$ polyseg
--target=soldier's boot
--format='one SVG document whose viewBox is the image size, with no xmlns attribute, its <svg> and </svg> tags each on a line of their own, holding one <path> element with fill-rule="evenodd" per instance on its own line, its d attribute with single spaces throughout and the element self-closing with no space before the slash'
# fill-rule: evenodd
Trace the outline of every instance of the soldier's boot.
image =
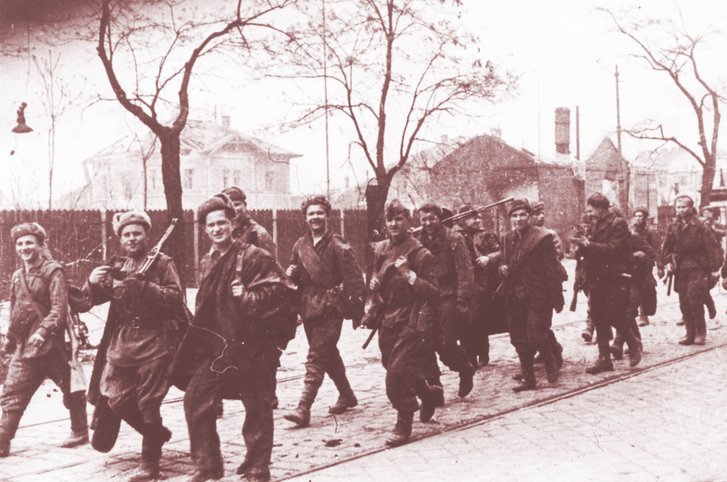
<svg viewBox="0 0 727 482">
<path fill-rule="evenodd" d="M 350 408 L 356 407 L 358 403 L 357 399 L 353 391 L 349 381 L 345 374 L 345 370 L 344 372 L 334 374 L 333 380 L 338 390 L 339 394 L 338 398 L 335 404 L 328 409 L 329 413 L 334 414 L 342 414 Z"/>
<path fill-rule="evenodd" d="M 325 375 L 325 371 L 316 366 L 307 365 L 304 381 L 304 388 L 302 393 L 297 408 L 283 416 L 287 420 L 295 423 L 298 428 L 302 428 L 307 427 L 310 423 L 310 410 L 316 398 L 319 388 L 323 381 Z"/>
<path fill-rule="evenodd" d="M 159 477 L 159 464 L 163 445 L 170 440 L 172 434 L 170 430 L 163 426 L 161 422 L 149 424 L 144 424 L 144 430 L 142 442 L 141 460 L 134 472 L 129 477 L 128 482 L 143 482 L 155 480 Z"/>
<path fill-rule="evenodd" d="M 695 328 L 694 323 L 690 320 L 684 319 L 684 323 L 686 330 L 686 336 L 680 339 L 678 343 L 682 345 L 690 345 L 694 344 L 695 338 Z"/>
<path fill-rule="evenodd" d="M 695 331 L 694 342 L 695 345 L 705 345 L 706 339 L 706 321 L 702 318 L 695 322 L 694 333 Z"/>
<path fill-rule="evenodd" d="M 517 393 L 522 391 L 533 390 L 536 388 L 536 382 L 534 370 L 534 354 L 531 352 L 518 352 L 521 368 L 522 378 L 519 384 L 513 387 L 513 391 Z"/>
<path fill-rule="evenodd" d="M 715 318 L 717 313 L 714 301 L 711 295 L 711 294 L 708 293 L 705 301 L 705 305 L 707 308 L 710 321 L 711 320 Z"/>
<path fill-rule="evenodd" d="M 387 446 L 394 447 L 402 445 L 408 442 L 412 434 L 413 412 L 398 411 L 397 420 L 392 436 L 387 439 L 385 443 Z"/>
<path fill-rule="evenodd" d="M 4 458 L 9 456 L 10 455 L 10 451 L 11 439 L 8 438 L 3 435 L 0 435 L 0 458 Z"/>
<path fill-rule="evenodd" d="M 61 443 L 60 447 L 65 448 L 72 448 L 89 443 L 88 427 L 85 392 L 81 391 L 68 395 L 67 403 L 71 421 L 71 434 L 65 441 Z"/>
<path fill-rule="evenodd" d="M 549 346 L 544 347 L 542 353 L 543 353 L 547 380 L 550 383 L 555 383 L 559 379 L 560 373 L 560 368 L 557 363 L 557 361 L 554 353 L 553 347 L 548 345 Z"/>
<path fill-rule="evenodd" d="M 650 320 L 649 320 L 648 316 L 642 314 L 642 315 L 639 316 L 638 326 L 642 327 L 650 324 Z"/>
<path fill-rule="evenodd" d="M 591 343 L 593 339 L 593 335 L 595 330 L 595 326 L 593 322 L 590 317 L 588 317 L 586 323 L 587 325 L 581 335 L 585 342 L 590 343 Z"/>
<path fill-rule="evenodd" d="M 591 374 L 596 374 L 608 371 L 613 371 L 614 367 L 611 358 L 610 348 L 608 339 L 600 339 L 597 340 L 599 352 L 599 356 L 596 362 L 591 366 L 586 368 L 586 373 Z"/>
<path fill-rule="evenodd" d="M 628 354 L 629 358 L 629 366 L 633 367 L 637 366 L 640 362 L 642 358 L 643 350 L 642 342 L 636 335 L 633 330 L 629 330 L 627 335 L 626 342 L 629 348 Z"/>
<path fill-rule="evenodd" d="M 618 330 L 615 337 L 609 348 L 610 353 L 613 355 L 613 359 L 618 360 L 623 359 L 625 338 L 622 332 Z"/>
<path fill-rule="evenodd" d="M 415 388 L 417 396 L 420 398 L 421 402 L 419 418 L 423 422 L 430 422 L 433 416 L 437 405 L 436 404 L 435 393 L 432 387 L 425 380 L 420 378 L 416 383 Z"/>
<path fill-rule="evenodd" d="M 443 387 L 441 383 L 435 384 L 429 384 L 431 390 L 433 401 L 435 407 L 444 407 L 444 396 Z"/>
<path fill-rule="evenodd" d="M 476 369 L 470 364 L 466 363 L 459 373 L 459 385 L 458 394 L 460 398 L 464 398 L 472 391 L 473 387 L 473 380 Z"/>
</svg>

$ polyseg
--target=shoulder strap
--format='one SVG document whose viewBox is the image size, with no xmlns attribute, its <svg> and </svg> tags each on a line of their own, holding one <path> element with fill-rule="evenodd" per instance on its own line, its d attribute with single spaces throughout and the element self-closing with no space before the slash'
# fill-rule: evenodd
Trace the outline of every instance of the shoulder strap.
<svg viewBox="0 0 727 482">
<path fill-rule="evenodd" d="M 27 284 L 24 267 L 20 269 L 20 286 L 22 290 L 26 293 L 28 297 L 31 301 L 31 305 L 36 314 L 41 322 L 45 318 L 39 306 L 39 303 L 32 294 Z"/>
</svg>

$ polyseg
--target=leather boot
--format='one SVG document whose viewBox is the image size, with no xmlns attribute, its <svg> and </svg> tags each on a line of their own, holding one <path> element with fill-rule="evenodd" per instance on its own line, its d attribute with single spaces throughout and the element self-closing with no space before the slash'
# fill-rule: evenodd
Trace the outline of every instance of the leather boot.
<svg viewBox="0 0 727 482">
<path fill-rule="evenodd" d="M 402 445 L 408 442 L 411 436 L 413 419 L 413 412 L 408 412 L 398 411 L 397 420 L 392 436 L 388 438 L 385 442 L 387 446 L 394 447 Z"/>
<path fill-rule="evenodd" d="M 533 363 L 534 355 L 532 352 L 525 353 L 521 352 L 517 352 L 520 360 L 522 375 L 522 379 L 519 384 L 513 387 L 513 391 L 517 393 L 528 390 L 534 390 L 536 387 L 536 382 Z"/>
<path fill-rule="evenodd" d="M 631 329 L 627 335 L 626 343 L 628 344 L 629 350 L 628 354 L 629 358 L 629 363 L 630 367 L 634 367 L 638 365 L 642 358 L 642 352 L 643 352 L 641 339 L 640 340 Z"/>
<path fill-rule="evenodd" d="M 4 458 L 9 456 L 10 452 L 10 448 L 11 440 L 3 436 L 0 436 L 0 458 Z"/>
<path fill-rule="evenodd" d="M 89 443 L 88 429 L 79 432 L 72 430 L 70 435 L 65 441 L 61 443 L 60 448 L 72 448 Z"/>
<path fill-rule="evenodd" d="M 429 422 L 433 417 L 436 407 L 436 403 L 434 391 L 424 379 L 418 379 L 416 383 L 416 392 L 421 401 L 420 412 L 420 421 L 425 422 Z"/>
<path fill-rule="evenodd" d="M 646 326 L 650 324 L 650 321 L 647 315 L 642 315 L 639 317 L 638 326 L 642 327 L 645 326 Z"/>
<path fill-rule="evenodd" d="M 540 352 L 543 354 L 544 359 L 547 381 L 550 383 L 556 383 L 560 375 L 560 371 L 557 365 L 557 361 L 555 356 L 553 352 L 553 348 L 549 345 Z"/>
<path fill-rule="evenodd" d="M 468 362 L 465 367 L 459 372 L 459 377 L 460 377 L 458 394 L 460 398 L 464 398 L 472 391 L 473 387 L 473 377 L 475 372 L 475 368 L 471 365 Z"/>
<path fill-rule="evenodd" d="M 686 334 L 684 338 L 680 339 L 678 343 L 682 345 L 690 345 L 694 344 L 695 338 L 695 328 L 694 323 L 690 320 L 684 320 L 684 324 L 686 329 Z"/>
<path fill-rule="evenodd" d="M 67 395 L 66 404 L 68 408 L 71 421 L 71 435 L 59 446 L 63 448 L 71 448 L 89 443 L 88 426 L 85 392 L 80 391 Z"/>
<path fill-rule="evenodd" d="M 598 339 L 599 357 L 596 362 L 585 370 L 587 374 L 596 374 L 607 371 L 613 371 L 613 364 L 611 358 L 610 349 L 608 339 Z"/>
<path fill-rule="evenodd" d="M 146 460 L 142 459 L 137 467 L 128 477 L 127 482 L 147 482 L 155 480 L 159 477 L 159 460 L 153 461 Z"/>
<path fill-rule="evenodd" d="M 310 423 L 310 409 L 301 402 L 295 410 L 284 415 L 285 419 L 292 422 L 296 424 L 298 428 L 302 428 L 307 427 Z"/>
<path fill-rule="evenodd" d="M 695 334 L 694 339 L 694 345 L 704 345 L 706 340 L 706 322 L 703 318 L 696 321 L 694 329 Z"/>
<path fill-rule="evenodd" d="M 625 340 L 624 335 L 618 330 L 617 333 L 612 343 L 609 348 L 610 353 L 613 355 L 613 359 L 618 360 L 623 359 L 624 351 L 623 347 Z"/>
<path fill-rule="evenodd" d="M 590 343 L 593 341 L 594 327 L 592 321 L 591 323 L 590 318 L 587 321 L 587 325 L 586 330 L 585 328 L 581 334 L 581 336 L 585 342 Z"/>
<path fill-rule="evenodd" d="M 711 295 L 711 294 L 708 293 L 705 302 L 706 307 L 707 307 L 709 318 L 711 320 L 715 318 L 717 313 L 716 314 L 716 309 L 714 301 Z"/>
<path fill-rule="evenodd" d="M 334 414 L 341 414 L 345 412 L 350 408 L 356 407 L 358 403 L 357 399 L 352 391 L 346 395 L 340 394 L 336 402 L 333 406 L 329 407 L 329 413 Z"/>
<path fill-rule="evenodd" d="M 443 407 L 445 402 L 444 400 L 443 387 L 441 384 L 433 384 L 429 384 L 435 407 Z"/>
</svg>

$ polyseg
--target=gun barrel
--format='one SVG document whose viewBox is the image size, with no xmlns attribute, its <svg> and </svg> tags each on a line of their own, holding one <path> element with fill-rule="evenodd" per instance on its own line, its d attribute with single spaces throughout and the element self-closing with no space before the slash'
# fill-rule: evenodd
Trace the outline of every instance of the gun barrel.
<svg viewBox="0 0 727 482">
<path fill-rule="evenodd" d="M 512 197 L 508 197 L 484 206 L 478 207 L 468 211 L 454 215 L 442 220 L 442 223 L 446 223 L 449 224 L 469 217 L 497 206 L 513 201 L 515 199 Z M 415 234 L 419 233 L 423 229 L 420 227 L 418 227 L 414 229 L 413 228 L 412 233 Z"/>
</svg>

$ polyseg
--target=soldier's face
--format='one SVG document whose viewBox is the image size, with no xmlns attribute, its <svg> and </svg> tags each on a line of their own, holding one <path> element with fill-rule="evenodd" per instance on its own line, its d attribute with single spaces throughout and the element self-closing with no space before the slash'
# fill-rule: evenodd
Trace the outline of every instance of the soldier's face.
<svg viewBox="0 0 727 482">
<path fill-rule="evenodd" d="M 144 226 L 137 224 L 130 224 L 123 228 L 120 233 L 120 243 L 122 248 L 127 255 L 134 257 L 145 253 L 146 249 L 147 233 Z"/>
<path fill-rule="evenodd" d="M 423 230 L 424 231 L 430 234 L 436 231 L 439 226 L 440 226 L 441 222 L 440 218 L 436 214 L 432 212 L 424 212 L 419 215 L 421 225 Z"/>
<path fill-rule="evenodd" d="M 326 231 L 328 216 L 323 206 L 314 204 L 307 207 L 306 212 L 306 222 L 313 233 L 318 233 Z"/>
<path fill-rule="evenodd" d="M 534 225 L 536 226 L 543 227 L 544 225 L 545 216 L 544 211 L 538 211 L 532 215 L 532 220 Z"/>
<path fill-rule="evenodd" d="M 232 225 L 230 221 L 223 210 L 217 210 L 207 214 L 205 222 L 205 232 L 214 245 L 222 246 L 232 241 Z"/>
<path fill-rule="evenodd" d="M 482 225 L 481 220 L 478 216 L 471 216 L 463 221 L 465 226 L 471 229 L 480 229 Z"/>
<path fill-rule="evenodd" d="M 408 217 L 404 214 L 398 214 L 390 218 L 387 218 L 386 224 L 389 235 L 392 239 L 400 239 L 407 235 L 410 225 L 410 221 Z"/>
<path fill-rule="evenodd" d="M 587 203 L 586 207 L 585 212 L 591 219 L 598 220 L 602 219 L 608 212 L 608 208 L 598 207 L 593 206 Z"/>
<path fill-rule="evenodd" d="M 692 210 L 691 204 L 686 200 L 681 199 L 676 201 L 675 206 L 676 213 L 678 217 L 682 218 L 687 217 L 691 214 Z"/>
<path fill-rule="evenodd" d="M 16 252 L 19 257 L 24 263 L 31 264 L 35 263 L 39 259 L 42 248 L 38 241 L 34 235 L 26 235 L 18 238 L 15 244 Z"/>
<path fill-rule="evenodd" d="M 247 210 L 246 203 L 243 201 L 235 200 L 237 201 L 232 201 L 236 214 L 246 214 Z"/>
<path fill-rule="evenodd" d="M 511 223 L 512 228 L 516 230 L 520 231 L 526 228 L 529 224 L 530 219 L 530 215 L 527 210 L 523 209 L 518 209 L 511 213 L 510 217 Z"/>
<path fill-rule="evenodd" d="M 639 211 L 634 214 L 634 222 L 635 224 L 640 226 L 644 224 L 645 222 L 644 213 Z"/>
<path fill-rule="evenodd" d="M 711 211 L 707 209 L 702 212 L 702 217 L 703 217 L 705 221 L 711 221 L 712 219 L 712 213 Z"/>
</svg>

